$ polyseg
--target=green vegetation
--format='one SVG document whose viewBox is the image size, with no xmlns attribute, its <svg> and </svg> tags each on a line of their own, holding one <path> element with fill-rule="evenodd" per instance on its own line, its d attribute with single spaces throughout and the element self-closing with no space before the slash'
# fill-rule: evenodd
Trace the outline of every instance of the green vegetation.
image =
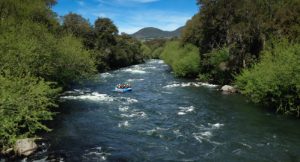
<svg viewBox="0 0 300 162">
<path fill-rule="evenodd" d="M 236 83 L 245 95 L 249 96 L 253 101 L 266 104 L 282 113 L 299 115 L 299 78 L 299 69 L 296 64 L 299 63 L 299 53 L 296 52 L 299 46 L 300 36 L 300 1 L 294 0 L 258 0 L 248 1 L 244 0 L 238 1 L 212 0 L 197 0 L 200 10 L 192 19 L 188 21 L 182 33 L 180 40 L 180 44 L 168 43 L 165 47 L 162 57 L 172 68 L 177 76 L 190 77 L 188 74 L 197 74 L 199 80 L 223 85 Z M 191 44 L 199 48 L 197 53 L 201 59 L 190 59 L 188 63 L 185 54 L 181 54 L 181 48 Z M 195 65 L 194 68 L 187 68 L 188 64 Z M 268 45 L 271 40 L 281 43 L 275 43 Z M 286 39 L 285 44 L 278 40 Z"/>
<path fill-rule="evenodd" d="M 172 67 L 176 76 L 185 77 L 191 77 L 195 76 L 199 72 L 200 66 L 200 58 L 198 52 L 198 48 L 193 45 L 189 44 L 185 45 L 186 46 L 181 46 L 180 42 L 176 41 L 171 41 L 166 44 L 161 56 L 163 60 Z"/>
<path fill-rule="evenodd" d="M 299 64 L 300 56 L 300 44 L 290 44 L 286 41 L 278 42 L 272 45 L 275 47 L 263 51 L 262 57 L 260 62 L 250 69 L 245 69 L 237 78 L 236 84 L 238 85 L 242 92 L 244 94 L 251 97 L 254 102 L 259 102 L 277 107 L 277 111 L 288 114 L 294 114 L 300 117 L 300 68 Z"/>
<path fill-rule="evenodd" d="M 56 105 L 57 98 L 62 89 L 67 89 L 72 85 L 94 76 L 97 71 L 103 71 L 130 65 L 142 62 L 144 58 L 142 51 L 142 44 L 135 39 L 126 35 L 118 35 L 118 30 L 111 20 L 104 18 L 98 18 L 93 26 L 86 20 L 79 15 L 71 13 L 63 17 L 61 26 L 55 13 L 51 11 L 51 6 L 55 4 L 55 0 L 6 0 L 0 2 L 0 108 L 0 151 L 11 147 L 18 138 L 33 137 L 38 130 L 51 130 L 43 124 L 45 120 L 51 120 L 55 114 L 52 110 Z"/>
<path fill-rule="evenodd" d="M 152 40 L 151 40 L 143 42 L 143 52 L 146 57 L 147 55 L 147 58 L 159 59 L 161 54 L 164 49 L 164 46 L 167 41 L 166 39 L 154 39 Z M 146 52 L 145 50 L 146 48 Z"/>
<path fill-rule="evenodd" d="M 63 19 L 63 32 L 71 34 L 82 40 L 83 43 L 86 49 L 92 51 L 92 56 L 96 61 L 97 69 L 101 72 L 126 66 L 143 62 L 144 56 L 142 49 L 142 44 L 138 40 L 133 38 L 126 34 L 118 35 L 118 30 L 111 20 L 107 18 L 98 18 L 95 22 L 93 26 L 89 24 L 88 20 L 84 19 L 82 16 L 72 13 L 66 14 Z"/>
<path fill-rule="evenodd" d="M 0 97 L 0 116 L 1 114 L 0 123 L 0 143 L 1 149 L 5 150 L 10 146 L 19 138 L 30 136 L 34 136 L 35 132 L 38 130 L 44 130 L 48 131 L 51 130 L 44 125 L 43 126 L 42 121 L 47 120 L 51 120 L 54 114 L 49 108 L 56 106 L 55 102 L 55 98 L 56 98 L 60 89 L 54 88 L 53 87 L 52 83 L 30 76 L 23 76 L 22 78 L 14 77 L 6 77 L 0 76 Z"/>
</svg>

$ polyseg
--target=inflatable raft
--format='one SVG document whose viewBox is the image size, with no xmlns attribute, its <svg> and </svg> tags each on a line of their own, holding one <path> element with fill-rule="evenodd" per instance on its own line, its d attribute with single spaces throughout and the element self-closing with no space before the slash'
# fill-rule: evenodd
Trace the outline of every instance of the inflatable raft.
<svg viewBox="0 0 300 162">
<path fill-rule="evenodd" d="M 120 93 L 128 92 L 132 91 L 132 88 L 115 88 L 114 91 L 117 92 L 122 92 Z"/>
</svg>

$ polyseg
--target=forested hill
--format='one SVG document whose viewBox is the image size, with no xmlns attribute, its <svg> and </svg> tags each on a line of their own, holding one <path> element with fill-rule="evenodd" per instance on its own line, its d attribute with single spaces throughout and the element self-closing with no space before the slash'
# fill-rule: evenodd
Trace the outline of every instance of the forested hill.
<svg viewBox="0 0 300 162">
<path fill-rule="evenodd" d="M 133 34 L 131 35 L 134 37 L 140 39 L 149 39 L 162 38 L 166 38 L 179 37 L 184 27 L 181 27 L 173 31 L 164 31 L 160 29 L 152 27 L 148 27 L 140 30 Z"/>
</svg>

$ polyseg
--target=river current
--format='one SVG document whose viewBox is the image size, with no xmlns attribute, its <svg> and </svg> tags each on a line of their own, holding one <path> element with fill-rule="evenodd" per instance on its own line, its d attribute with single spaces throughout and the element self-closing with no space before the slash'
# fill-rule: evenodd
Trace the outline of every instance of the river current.
<svg viewBox="0 0 300 162">
<path fill-rule="evenodd" d="M 135 161 L 139 162 L 148 161 L 158 162 L 163 161 L 218 161 L 231 162 L 238 161 L 261 162 L 300 162 L 300 125 L 299 120 L 291 119 L 268 111 L 260 106 L 248 102 L 246 98 L 238 94 L 226 95 L 219 92 L 217 86 L 174 77 L 167 65 L 160 60 L 151 60 L 143 64 L 137 65 L 110 72 L 99 74 L 100 82 L 88 84 L 75 87 L 70 91 L 65 92 L 61 98 L 60 111 L 54 121 L 50 122 L 49 127 L 54 130 L 44 135 L 44 139 L 38 152 L 22 161 L 66 161 L 75 162 L 84 161 L 88 162 L 109 161 Z M 133 91 L 128 93 L 117 93 L 112 91 L 115 85 L 124 82 L 132 83 Z"/>
</svg>

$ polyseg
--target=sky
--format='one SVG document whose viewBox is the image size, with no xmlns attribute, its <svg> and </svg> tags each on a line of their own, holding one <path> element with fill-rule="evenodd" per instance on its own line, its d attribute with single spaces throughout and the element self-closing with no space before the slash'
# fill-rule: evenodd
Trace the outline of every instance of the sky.
<svg viewBox="0 0 300 162">
<path fill-rule="evenodd" d="M 92 25 L 98 17 L 106 17 L 111 19 L 118 28 L 120 32 L 131 34 L 145 27 L 155 27 L 163 30 L 170 31 L 174 30 L 184 25 L 192 16 L 198 12 L 198 7 L 196 4 L 196 0 L 58 0 L 58 3 L 52 9 L 60 16 L 66 15 L 71 12 L 79 14 L 90 21 Z"/>
</svg>

